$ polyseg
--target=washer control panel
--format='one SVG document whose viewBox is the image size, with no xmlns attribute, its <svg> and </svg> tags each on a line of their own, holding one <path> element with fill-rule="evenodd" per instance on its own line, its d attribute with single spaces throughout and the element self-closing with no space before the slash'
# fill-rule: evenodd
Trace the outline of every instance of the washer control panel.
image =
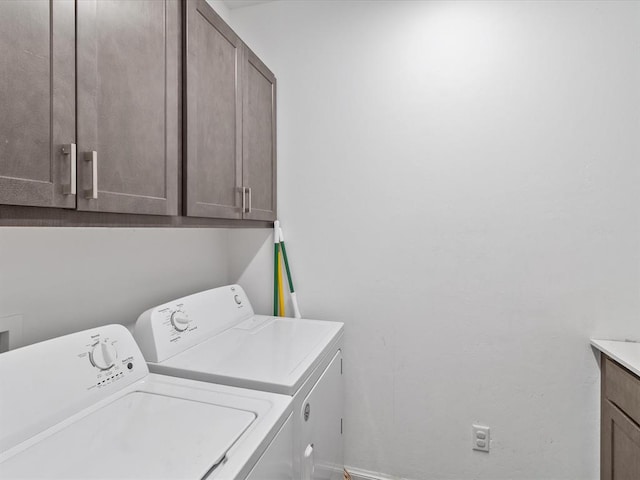
<svg viewBox="0 0 640 480">
<path fill-rule="evenodd" d="M 89 354 L 91 364 L 100 370 L 108 370 L 114 367 L 117 356 L 117 352 L 114 346 L 106 340 L 99 341 L 94 344 Z"/>
<path fill-rule="evenodd" d="M 130 343 L 133 341 L 129 332 L 127 337 L 122 338 L 119 331 L 115 333 L 99 329 L 92 333 L 83 346 L 82 351 L 78 353 L 78 357 L 88 366 L 91 372 L 91 382 L 87 385 L 87 389 L 97 388 L 101 389 L 117 382 L 134 373 L 134 366 L 139 363 L 144 363 L 141 359 L 139 349 Z"/>
<path fill-rule="evenodd" d="M 6 352 L 0 355 L 0 377 L 2 381 L 2 407 L 0 411 L 0 450 L 4 447 L 3 440 L 18 442 L 30 437 L 29 426 L 38 424 L 44 429 L 93 404 L 146 377 L 149 372 L 143 357 L 129 330 L 121 325 L 109 325 L 67 335 Z"/>
</svg>

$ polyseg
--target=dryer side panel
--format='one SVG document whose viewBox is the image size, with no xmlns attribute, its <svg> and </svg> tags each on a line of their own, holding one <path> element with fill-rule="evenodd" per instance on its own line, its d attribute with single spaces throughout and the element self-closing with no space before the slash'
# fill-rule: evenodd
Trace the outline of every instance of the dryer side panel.
<svg viewBox="0 0 640 480">
<path fill-rule="evenodd" d="M 339 350 L 334 357 L 316 384 L 302 403 L 301 409 L 296 413 L 300 415 L 301 431 L 301 442 L 296 446 L 302 450 L 298 453 L 302 458 L 302 480 L 338 480 L 342 478 L 343 473 L 343 449 L 342 428 L 344 397 L 344 389 L 342 371 L 342 352 Z"/>
<path fill-rule="evenodd" d="M 250 473 L 245 480 L 293 480 L 292 450 L 293 438 L 293 420 L 290 416 Z"/>
</svg>

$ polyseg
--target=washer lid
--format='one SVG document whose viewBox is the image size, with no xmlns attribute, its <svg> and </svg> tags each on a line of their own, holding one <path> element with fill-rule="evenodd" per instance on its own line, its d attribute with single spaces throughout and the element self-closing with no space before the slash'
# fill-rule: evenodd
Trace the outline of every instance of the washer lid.
<svg viewBox="0 0 640 480">
<path fill-rule="evenodd" d="M 221 406 L 215 404 L 138 391 L 134 391 L 50 435 L 0 464 L 0 476 L 4 478 L 65 478 L 69 479 L 104 478 L 161 478 L 200 479 L 225 457 L 226 453 L 256 417 L 254 413 Z"/>
</svg>

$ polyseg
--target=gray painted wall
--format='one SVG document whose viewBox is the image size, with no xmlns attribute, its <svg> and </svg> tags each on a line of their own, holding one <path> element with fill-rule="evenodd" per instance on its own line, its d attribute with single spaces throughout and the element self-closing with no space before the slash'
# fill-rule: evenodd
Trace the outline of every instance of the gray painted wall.
<svg viewBox="0 0 640 480">
<path fill-rule="evenodd" d="M 28 228 L 6 227 L 0 229 L 0 317 L 21 313 L 23 320 L 22 344 L 28 344 L 83 329 L 111 323 L 131 323 L 146 309 L 179 296 L 226 284 L 228 280 L 227 229 L 159 229 L 59 228 Z"/>
<path fill-rule="evenodd" d="M 564 2 L 280 1 L 230 12 L 236 31 L 274 71 L 279 81 L 279 208 L 304 316 L 345 321 L 346 417 L 346 463 L 368 471 L 415 479 L 598 479 L 598 365 L 587 341 L 590 336 L 640 339 L 640 61 L 640 2 Z M 262 232 L 230 232 L 230 244 L 242 243 L 241 259 L 229 268 L 270 312 L 271 240 Z M 492 453 L 471 452 L 471 424 L 476 421 L 492 427 Z"/>
</svg>

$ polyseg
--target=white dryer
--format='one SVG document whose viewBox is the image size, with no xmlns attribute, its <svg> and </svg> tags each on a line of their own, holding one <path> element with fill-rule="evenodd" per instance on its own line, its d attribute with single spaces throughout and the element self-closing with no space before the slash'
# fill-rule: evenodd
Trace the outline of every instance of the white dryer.
<svg viewBox="0 0 640 480">
<path fill-rule="evenodd" d="M 292 431 L 290 397 L 153 374 L 149 372 L 141 353 L 128 330 L 121 325 L 112 325 L 69 335 L 0 354 L 0 478 L 94 479 L 154 479 L 269 480 L 292 479 L 291 451 Z"/>
<path fill-rule="evenodd" d="M 294 448 L 293 462 L 295 479 L 337 480 L 342 478 L 343 466 L 342 434 L 343 428 L 343 380 L 342 347 L 344 324 L 335 322 L 256 315 L 243 289 L 238 284 L 209 290 L 174 300 L 146 311 L 138 319 L 132 331 L 152 372 L 293 396 Z"/>
</svg>

